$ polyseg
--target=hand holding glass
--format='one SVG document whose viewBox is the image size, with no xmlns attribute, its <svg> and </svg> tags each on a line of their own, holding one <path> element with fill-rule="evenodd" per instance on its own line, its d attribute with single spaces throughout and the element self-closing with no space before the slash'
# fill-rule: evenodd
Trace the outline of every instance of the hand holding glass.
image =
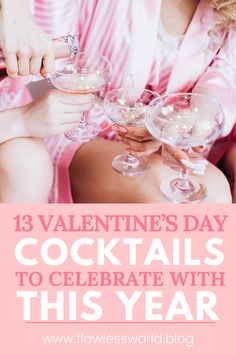
<svg viewBox="0 0 236 354">
<path fill-rule="evenodd" d="M 81 94 L 95 94 L 102 93 L 109 81 L 111 76 L 111 66 L 107 58 L 98 54 L 90 54 L 80 52 L 76 56 L 56 61 L 55 71 L 51 74 L 50 78 L 52 83 L 57 89 L 66 93 Z M 87 120 L 87 112 L 81 115 L 78 125 L 78 128 L 65 134 L 67 138 L 73 141 L 88 141 L 94 138 L 99 134 L 100 130 L 99 126 L 94 122 Z"/>
<path fill-rule="evenodd" d="M 207 144 L 216 140 L 222 129 L 224 119 L 222 110 L 220 105 L 215 98 L 199 94 L 189 93 L 177 93 L 163 96 L 153 101 L 149 106 L 146 113 L 146 126 L 150 133 L 157 139 L 165 144 L 170 145 L 188 152 L 190 148 Z M 183 166 L 180 174 L 178 178 L 169 177 L 163 180 L 160 187 L 162 193 L 166 198 L 175 203 L 197 203 L 201 201 L 206 197 L 207 193 L 205 185 L 201 182 L 194 178 L 189 178 L 189 172 L 188 168 Z"/>
<path fill-rule="evenodd" d="M 145 89 L 133 88 L 121 88 L 110 91 L 106 94 L 104 102 L 104 108 L 105 112 L 112 121 L 120 125 L 127 126 L 145 126 L 145 113 L 149 103 L 154 99 L 160 96 L 156 93 Z M 124 153 L 114 158 L 112 162 L 112 166 L 115 170 L 123 175 L 128 176 L 135 176 L 143 174 L 145 172 L 146 164 L 146 158 L 136 158 L 136 157 L 126 153 Z"/>
</svg>

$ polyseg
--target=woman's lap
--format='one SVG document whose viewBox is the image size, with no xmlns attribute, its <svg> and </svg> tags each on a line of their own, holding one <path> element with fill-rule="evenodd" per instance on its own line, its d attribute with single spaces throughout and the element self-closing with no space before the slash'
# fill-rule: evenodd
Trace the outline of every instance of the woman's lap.
<svg viewBox="0 0 236 354">
<path fill-rule="evenodd" d="M 171 171 L 169 167 L 163 165 L 161 158 L 157 153 L 149 157 L 148 169 L 144 175 L 136 177 L 124 177 L 113 170 L 111 166 L 111 160 L 125 149 L 123 144 L 107 140 L 97 139 L 97 140 L 84 144 L 75 154 L 70 165 L 69 173 L 70 173 L 71 188 L 74 202 L 87 203 L 133 203 L 154 203 L 156 202 L 163 203 L 167 202 L 161 194 L 159 190 L 160 181 L 166 176 L 170 175 Z M 229 186 L 225 177 L 221 171 L 213 165 L 210 162 L 205 175 L 202 179 L 206 185 L 208 192 L 206 202 L 213 203 L 230 203 L 231 199 Z M 222 192 L 216 194 L 216 190 Z"/>
<path fill-rule="evenodd" d="M 46 202 L 52 183 L 52 173 L 53 169 L 50 157 L 42 141 L 38 139 L 28 138 L 20 138 L 11 140 L 0 145 L 0 202 L 11 203 L 15 202 L 18 203 L 38 203 Z"/>
<path fill-rule="evenodd" d="M 121 143 L 116 142 L 103 139 L 98 139 L 85 144 L 70 144 L 61 152 L 59 163 L 61 167 L 57 171 L 60 176 L 55 182 L 55 167 L 54 170 L 54 185 L 57 185 L 59 202 L 102 203 L 154 203 L 156 202 L 163 203 L 167 202 L 161 194 L 159 190 L 160 181 L 171 173 L 170 168 L 164 165 L 161 158 L 158 154 L 153 154 L 149 157 L 148 166 L 146 173 L 140 176 L 134 177 L 126 177 L 119 174 L 112 169 L 111 163 L 113 158 L 124 150 L 125 146 Z M 49 158 L 47 157 L 46 150 L 41 142 L 30 139 L 17 139 L 11 143 L 3 144 L 0 148 L 1 159 L 6 158 L 5 165 L 11 166 L 11 156 L 17 159 L 15 169 L 8 168 L 13 179 L 10 183 L 18 185 L 22 188 L 22 196 L 24 191 L 19 181 L 25 181 L 24 176 L 28 175 L 28 182 L 31 176 L 35 177 L 35 173 L 29 173 L 32 168 L 38 177 L 47 178 L 47 174 L 38 173 L 43 169 L 46 160 L 48 164 L 48 170 L 50 170 Z M 218 203 L 230 202 L 229 191 L 229 186 L 222 172 L 210 163 L 203 179 L 208 189 L 208 193 L 207 202 Z M 227 166 L 232 159 L 233 152 L 236 155 L 236 146 L 225 162 Z M 33 152 L 37 158 L 31 159 L 26 157 L 32 156 Z M 43 185 L 42 181 L 38 178 L 39 183 L 35 183 L 35 185 Z M 232 171 L 236 171 L 235 163 Z M 34 185 L 27 183 L 27 187 Z M 25 154 L 30 150 L 31 154 Z M 45 179 L 45 185 L 49 184 Z M 217 194 L 216 190 L 222 192 Z M 21 180 L 20 175 L 24 177 Z"/>
</svg>

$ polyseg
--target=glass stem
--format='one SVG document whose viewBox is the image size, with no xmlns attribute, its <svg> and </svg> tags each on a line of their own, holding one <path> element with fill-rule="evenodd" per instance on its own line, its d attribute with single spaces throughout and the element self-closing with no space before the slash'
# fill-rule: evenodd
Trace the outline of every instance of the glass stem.
<svg viewBox="0 0 236 354">
<path fill-rule="evenodd" d="M 88 112 L 82 112 L 79 123 L 79 128 L 83 130 L 84 129 L 86 128 L 87 124 L 87 118 Z"/>
<path fill-rule="evenodd" d="M 180 177 L 179 175 L 178 181 L 176 187 L 180 190 L 178 191 L 185 192 L 191 192 L 192 188 L 192 185 L 189 179 L 189 169 L 186 167 L 182 166 L 180 172 Z M 187 153 L 189 152 L 189 149 L 185 149 L 187 150 L 183 150 Z"/>
<path fill-rule="evenodd" d="M 129 154 L 128 154 L 125 160 L 126 165 L 129 166 L 136 166 L 138 163 L 138 159 L 135 157 Z"/>
<path fill-rule="evenodd" d="M 182 191 L 189 191 L 191 189 L 189 179 L 189 169 L 184 167 L 181 168 L 180 176 L 178 182 L 178 189 Z"/>
</svg>

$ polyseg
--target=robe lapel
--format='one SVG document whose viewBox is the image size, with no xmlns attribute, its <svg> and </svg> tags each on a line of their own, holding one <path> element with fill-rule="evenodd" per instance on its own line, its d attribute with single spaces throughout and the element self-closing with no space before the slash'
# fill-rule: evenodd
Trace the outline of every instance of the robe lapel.
<svg viewBox="0 0 236 354">
<path fill-rule="evenodd" d="M 125 69 L 125 73 L 131 74 L 134 80 L 133 84 L 137 87 L 145 87 L 149 77 L 153 61 L 156 48 L 157 36 L 160 16 L 161 0 L 132 0 L 132 14 L 133 18 L 130 36 L 130 45 L 127 63 Z"/>
<path fill-rule="evenodd" d="M 184 39 L 180 47 L 170 78 L 167 90 L 168 92 L 181 91 L 187 91 L 191 89 L 199 77 L 210 63 L 213 59 L 220 46 L 212 46 L 213 39 L 208 34 L 209 30 L 214 26 L 214 12 L 206 5 L 204 1 L 201 1 L 194 15 Z"/>
</svg>

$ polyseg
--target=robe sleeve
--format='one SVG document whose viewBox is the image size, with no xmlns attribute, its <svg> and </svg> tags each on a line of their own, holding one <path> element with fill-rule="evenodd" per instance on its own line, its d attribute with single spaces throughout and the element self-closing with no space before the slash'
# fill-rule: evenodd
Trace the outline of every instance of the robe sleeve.
<svg viewBox="0 0 236 354">
<path fill-rule="evenodd" d="M 228 135 L 234 126 L 236 122 L 236 31 L 231 30 L 227 35 L 221 48 L 211 64 L 200 78 L 196 84 L 195 89 L 201 87 L 211 90 L 218 99 L 223 109 L 225 118 L 225 122 L 223 131 L 222 136 Z"/>
</svg>

